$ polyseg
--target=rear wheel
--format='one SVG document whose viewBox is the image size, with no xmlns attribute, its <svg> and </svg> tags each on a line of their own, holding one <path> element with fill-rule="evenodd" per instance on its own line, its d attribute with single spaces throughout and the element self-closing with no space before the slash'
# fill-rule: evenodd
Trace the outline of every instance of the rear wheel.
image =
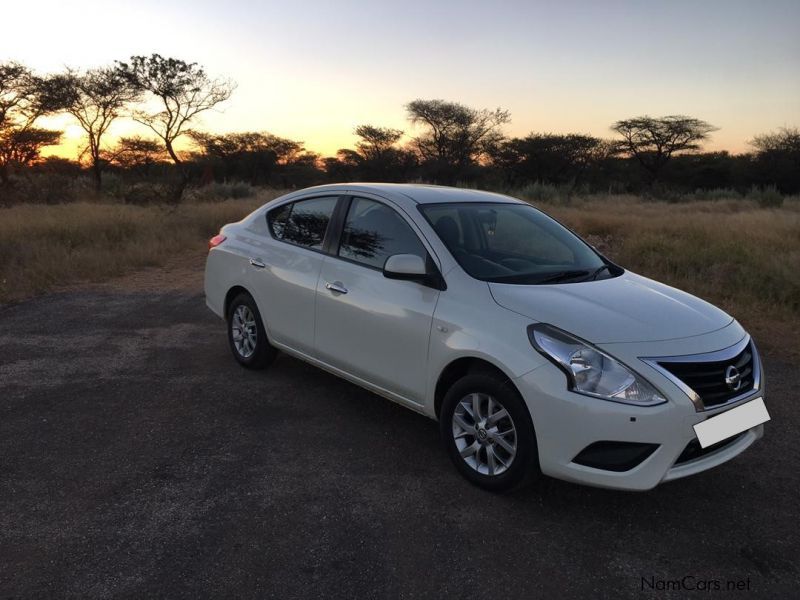
<svg viewBox="0 0 800 600">
<path fill-rule="evenodd" d="M 449 454 L 459 472 L 475 485 L 493 491 L 504 491 L 523 486 L 540 475 L 535 434 L 528 410 L 516 390 L 500 377 L 490 373 L 476 373 L 467 375 L 455 383 L 445 395 L 440 416 L 440 430 Z"/>
<path fill-rule="evenodd" d="M 240 293 L 228 305 L 227 320 L 228 338 L 232 353 L 238 362 L 247 368 L 262 369 L 269 365 L 277 355 L 277 350 L 270 345 L 256 303 L 248 293 Z"/>
</svg>

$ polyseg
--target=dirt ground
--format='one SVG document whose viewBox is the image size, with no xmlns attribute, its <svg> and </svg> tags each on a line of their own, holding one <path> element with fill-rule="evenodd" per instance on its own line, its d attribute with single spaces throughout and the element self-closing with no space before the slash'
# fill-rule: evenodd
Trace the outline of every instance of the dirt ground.
<svg viewBox="0 0 800 600">
<path fill-rule="evenodd" d="M 547 479 L 536 488 L 509 495 L 491 495 L 459 478 L 440 446 L 436 423 L 285 355 L 265 372 L 246 372 L 230 357 L 222 322 L 206 309 L 202 292 L 202 255 L 99 285 L 76 286 L 0 309 L 0 597 L 102 596 L 332 598 L 744 597 L 790 598 L 800 589 L 800 482 L 796 367 L 769 353 L 764 356 L 768 384 L 766 402 L 772 417 L 763 439 L 740 457 L 712 471 L 637 494 L 598 490 Z M 725 590 L 730 581 L 744 589 L 733 594 Z"/>
</svg>

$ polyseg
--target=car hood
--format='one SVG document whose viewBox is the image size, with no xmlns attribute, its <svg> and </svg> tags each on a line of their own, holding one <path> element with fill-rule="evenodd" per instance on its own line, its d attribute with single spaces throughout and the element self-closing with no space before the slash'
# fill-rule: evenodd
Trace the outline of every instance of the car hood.
<svg viewBox="0 0 800 600">
<path fill-rule="evenodd" d="M 723 311 L 700 299 L 674 288 L 626 271 L 620 276 L 596 281 L 551 285 L 521 285 L 489 283 L 491 293 L 498 305 L 537 321 L 551 324 L 593 343 L 610 343 L 656 341 L 701 335 L 727 326 L 733 319 Z"/>
</svg>

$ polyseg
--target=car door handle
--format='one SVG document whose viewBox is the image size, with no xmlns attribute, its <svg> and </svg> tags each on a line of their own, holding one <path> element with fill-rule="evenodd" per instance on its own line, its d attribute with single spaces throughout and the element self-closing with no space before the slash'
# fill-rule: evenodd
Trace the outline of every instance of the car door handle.
<svg viewBox="0 0 800 600">
<path fill-rule="evenodd" d="M 326 282 L 325 287 L 332 292 L 343 294 L 347 294 L 348 290 L 339 282 L 330 283 Z"/>
<path fill-rule="evenodd" d="M 249 260 L 249 264 L 254 267 L 261 269 L 261 268 L 265 268 L 265 263 L 257 259 L 251 258 Z"/>
</svg>

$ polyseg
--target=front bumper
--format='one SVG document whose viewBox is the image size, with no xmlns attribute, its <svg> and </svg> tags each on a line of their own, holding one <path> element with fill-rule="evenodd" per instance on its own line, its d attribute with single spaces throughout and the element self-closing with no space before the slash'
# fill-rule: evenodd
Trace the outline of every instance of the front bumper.
<svg viewBox="0 0 800 600">
<path fill-rule="evenodd" d="M 699 422 L 764 395 L 764 383 L 736 402 L 717 409 L 698 412 L 688 396 L 656 371 L 648 372 L 644 366 L 638 370 L 667 395 L 668 402 L 654 407 L 640 407 L 593 398 L 568 391 L 564 374 L 550 362 L 514 380 L 532 415 L 537 438 L 541 470 L 544 474 L 568 481 L 600 487 L 630 490 L 648 490 L 663 482 L 691 475 L 717 466 L 737 456 L 763 435 L 763 425 L 754 427 L 693 458 L 686 450 L 696 438 L 693 426 Z M 580 464 L 574 461 L 590 445 L 608 441 L 656 445 L 655 449 L 636 465 L 625 470 L 613 470 Z M 719 333 L 699 345 L 717 349 L 729 341 L 729 333 L 721 337 Z M 638 367 L 631 358 L 618 348 L 615 354 L 630 365 Z M 699 344 L 697 339 L 690 341 L 686 347 L 695 351 Z M 634 355 L 642 349 L 630 347 L 628 351 Z M 678 345 L 672 342 L 669 350 L 674 350 Z M 648 344 L 648 353 L 656 348 Z"/>
</svg>

